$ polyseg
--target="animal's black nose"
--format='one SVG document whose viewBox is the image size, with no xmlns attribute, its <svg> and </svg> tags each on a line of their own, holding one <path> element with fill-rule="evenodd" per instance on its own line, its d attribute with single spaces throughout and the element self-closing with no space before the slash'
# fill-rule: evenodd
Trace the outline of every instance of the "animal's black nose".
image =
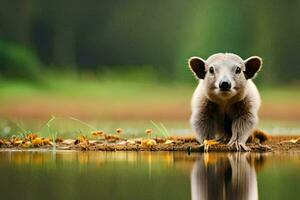
<svg viewBox="0 0 300 200">
<path fill-rule="evenodd" d="M 229 91 L 231 87 L 231 83 L 228 81 L 222 81 L 219 83 L 219 87 L 221 91 Z"/>
</svg>

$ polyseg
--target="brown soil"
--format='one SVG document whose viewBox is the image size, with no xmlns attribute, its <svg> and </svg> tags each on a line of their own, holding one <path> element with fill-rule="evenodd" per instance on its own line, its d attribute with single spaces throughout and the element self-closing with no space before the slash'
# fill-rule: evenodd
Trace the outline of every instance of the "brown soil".
<svg viewBox="0 0 300 200">
<path fill-rule="evenodd" d="M 55 145 L 56 150 L 94 151 L 175 151 L 198 152 L 204 152 L 204 147 L 199 145 L 195 139 L 196 138 L 190 136 L 186 137 L 181 136 L 171 137 L 168 139 L 163 138 L 143 139 L 134 139 L 130 140 L 122 139 L 117 136 L 110 135 L 112 136 L 95 140 L 89 140 L 84 137 L 80 137 L 76 140 L 68 139 L 67 140 L 57 139 L 55 144 L 49 139 L 45 138 L 30 138 L 31 136 L 23 140 L 17 138 L 13 138 L 8 140 L 2 139 L 0 141 L 1 146 L 0 150 L 30 150 L 34 149 L 39 150 L 49 150 L 53 149 Z M 247 146 L 250 147 L 252 152 L 265 152 L 269 151 L 276 152 L 300 152 L 300 136 L 273 136 L 262 144 L 256 143 L 247 143 Z M 209 146 L 208 151 L 211 152 L 226 152 L 235 151 L 235 147 L 229 147 L 225 144 L 217 144 Z M 266 148 L 267 145 L 270 148 Z"/>
</svg>

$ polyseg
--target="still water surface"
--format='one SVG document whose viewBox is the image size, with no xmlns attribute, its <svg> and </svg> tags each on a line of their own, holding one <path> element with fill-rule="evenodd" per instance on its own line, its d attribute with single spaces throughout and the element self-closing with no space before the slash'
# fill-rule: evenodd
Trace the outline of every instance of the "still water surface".
<svg viewBox="0 0 300 200">
<path fill-rule="evenodd" d="M 234 154 L 216 153 L 194 153 L 190 155 L 184 152 L 66 152 L 62 151 L 50 152 L 39 152 L 35 151 L 27 152 L 2 152 L 0 154 L 0 195 L 1 199 L 83 199 L 153 199 L 157 200 L 162 199 L 270 199 L 300 199 L 300 154 L 271 154 L 238 153 Z"/>
</svg>

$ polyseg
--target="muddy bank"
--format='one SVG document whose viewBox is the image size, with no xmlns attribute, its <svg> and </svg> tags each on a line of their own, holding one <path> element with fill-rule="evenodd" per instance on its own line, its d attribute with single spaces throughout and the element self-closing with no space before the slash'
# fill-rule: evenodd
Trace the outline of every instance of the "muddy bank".
<svg viewBox="0 0 300 200">
<path fill-rule="evenodd" d="M 89 139 L 83 136 L 76 139 L 57 139 L 54 141 L 48 138 L 41 138 L 29 133 L 24 139 L 13 137 L 8 139 L 0 138 L 0 150 L 50 150 L 54 149 L 59 150 L 93 151 L 175 151 L 198 152 L 202 152 L 206 151 L 211 152 L 226 152 L 235 151 L 235 147 L 230 147 L 225 144 L 221 144 L 215 141 L 207 141 L 205 146 L 201 145 L 191 136 L 180 136 L 165 138 L 160 138 L 144 139 L 140 138 L 130 139 L 124 139 L 117 135 L 106 135 L 105 137 L 96 139 Z M 247 146 L 250 147 L 252 152 L 300 152 L 300 136 L 271 136 L 268 140 L 261 144 L 257 142 L 247 143 Z"/>
</svg>

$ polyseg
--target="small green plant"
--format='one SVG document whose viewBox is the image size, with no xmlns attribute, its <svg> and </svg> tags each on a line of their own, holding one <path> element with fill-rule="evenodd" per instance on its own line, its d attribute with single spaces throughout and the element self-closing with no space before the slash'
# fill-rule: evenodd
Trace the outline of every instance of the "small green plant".
<svg viewBox="0 0 300 200">
<path fill-rule="evenodd" d="M 167 138 L 169 137 L 169 133 L 165 126 L 164 127 L 163 123 L 160 122 L 159 124 L 155 123 L 154 121 L 150 120 L 150 121 L 158 131 L 161 135 L 164 135 L 162 136 Z"/>
<path fill-rule="evenodd" d="M 28 134 L 32 132 L 29 130 L 24 129 L 20 124 L 21 123 L 16 122 L 15 125 L 22 131 L 19 131 L 19 137 L 20 135 L 21 139 L 25 139 L 27 135 Z M 12 135 L 13 138 L 15 135 Z"/>
<path fill-rule="evenodd" d="M 52 139 L 53 144 L 53 148 L 55 151 L 56 145 L 56 141 L 55 143 L 57 136 L 57 131 L 53 131 L 51 128 L 51 123 L 57 118 L 54 116 L 52 116 L 46 123 L 47 128 L 48 132 L 48 133 Z"/>
</svg>

